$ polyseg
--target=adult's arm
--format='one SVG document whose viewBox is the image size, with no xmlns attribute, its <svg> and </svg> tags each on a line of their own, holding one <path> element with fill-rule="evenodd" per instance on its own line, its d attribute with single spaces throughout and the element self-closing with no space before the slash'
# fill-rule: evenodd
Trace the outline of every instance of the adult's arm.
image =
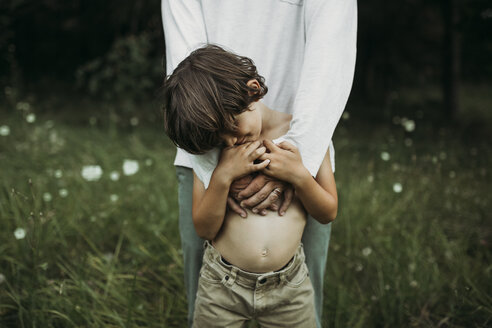
<svg viewBox="0 0 492 328">
<path fill-rule="evenodd" d="M 288 140 L 298 147 L 305 166 L 312 176 L 316 175 L 326 153 L 331 139 L 347 101 L 352 85 L 355 66 L 356 52 L 357 17 L 357 0 L 305 0 L 305 50 L 299 86 L 295 97 L 292 123 L 290 129 L 286 135 L 278 139 Z"/>
<path fill-rule="evenodd" d="M 178 64 L 193 50 L 207 42 L 206 30 L 203 18 L 201 4 L 195 0 L 162 0 L 161 5 L 162 17 L 166 49 L 166 68 L 167 74 L 171 74 Z"/>
<path fill-rule="evenodd" d="M 290 128 L 286 135 L 276 139 L 276 143 L 286 139 L 298 147 L 304 164 L 312 176 L 315 177 L 327 151 L 336 126 L 344 109 L 351 89 L 355 67 L 357 23 L 357 5 L 356 0 L 305 0 L 304 14 L 305 18 L 305 48 L 300 80 L 294 103 L 293 117 Z M 270 206 L 272 202 L 267 197 L 275 198 L 272 192 L 273 188 L 266 188 L 268 181 L 260 176 L 239 194 L 243 199 L 248 198 L 243 203 L 248 206 L 253 206 L 260 211 Z"/>
</svg>

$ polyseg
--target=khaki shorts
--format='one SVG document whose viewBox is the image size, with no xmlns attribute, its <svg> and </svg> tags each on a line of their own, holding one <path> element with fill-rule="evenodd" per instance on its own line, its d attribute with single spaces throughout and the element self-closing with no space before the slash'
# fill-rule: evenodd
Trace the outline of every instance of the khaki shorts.
<svg viewBox="0 0 492 328">
<path fill-rule="evenodd" d="M 205 247 L 203 262 L 200 272 L 199 284 L 196 299 L 193 327 L 203 328 L 212 327 L 244 327 L 248 320 L 255 319 L 263 327 L 316 327 L 314 300 L 314 291 L 308 273 L 302 244 L 300 245 L 291 261 L 279 271 L 263 273 L 253 273 L 241 270 L 233 265 L 226 264 L 222 259 L 220 253 L 207 241 Z"/>
</svg>

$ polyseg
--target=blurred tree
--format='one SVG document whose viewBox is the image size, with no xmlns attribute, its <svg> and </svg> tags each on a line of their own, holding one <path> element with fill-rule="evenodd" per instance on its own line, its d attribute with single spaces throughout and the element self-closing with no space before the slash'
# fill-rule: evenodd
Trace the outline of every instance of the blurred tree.
<svg viewBox="0 0 492 328">
<path fill-rule="evenodd" d="M 161 82 L 156 70 L 163 74 L 164 41 L 160 13 L 160 0 L 107 1 L 59 0 L 1 0 L 0 8 L 0 83 L 11 88 L 0 94 L 13 93 L 17 88 L 47 85 L 51 88 L 75 86 L 75 79 L 84 91 L 90 91 L 92 95 L 106 99 L 123 95 L 141 99 L 143 94 L 153 95 L 152 86 L 158 87 Z M 441 86 L 447 110 L 440 116 L 451 117 L 457 111 L 459 78 L 465 83 L 492 83 L 492 9 L 489 0 L 403 0 L 399 1 L 381 0 L 358 1 L 359 16 L 358 57 L 352 99 L 376 104 L 375 108 L 388 107 L 397 95 L 399 89 L 407 87 L 423 91 Z M 150 78 L 149 84 L 143 76 Z"/>
<path fill-rule="evenodd" d="M 443 92 L 443 96 L 444 116 L 451 119 L 454 118 L 459 109 L 459 95 L 461 48 L 461 37 L 459 29 L 460 19 L 458 4 L 458 0 L 444 0 L 442 3 L 442 8 L 444 21 L 443 64 L 443 80 L 442 84 Z"/>
</svg>

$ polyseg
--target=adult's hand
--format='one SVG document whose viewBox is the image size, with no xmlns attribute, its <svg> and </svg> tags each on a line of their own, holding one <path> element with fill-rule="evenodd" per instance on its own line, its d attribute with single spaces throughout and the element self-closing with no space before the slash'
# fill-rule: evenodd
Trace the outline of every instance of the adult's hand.
<svg viewBox="0 0 492 328">
<path fill-rule="evenodd" d="M 247 215 L 246 210 L 239 205 L 238 198 L 238 193 L 245 189 L 253 179 L 252 175 L 248 175 L 234 181 L 231 185 L 227 202 L 228 208 L 242 217 L 246 219 Z"/>
<path fill-rule="evenodd" d="M 237 197 L 240 202 L 241 207 L 250 207 L 254 213 L 258 213 L 262 215 L 266 215 L 268 209 L 274 210 L 278 210 L 279 215 L 283 215 L 287 209 L 289 207 L 294 195 L 294 190 L 289 184 L 275 179 L 266 175 L 259 173 L 249 184 L 246 188 L 238 193 Z M 284 197 L 282 198 L 282 193 Z"/>
</svg>

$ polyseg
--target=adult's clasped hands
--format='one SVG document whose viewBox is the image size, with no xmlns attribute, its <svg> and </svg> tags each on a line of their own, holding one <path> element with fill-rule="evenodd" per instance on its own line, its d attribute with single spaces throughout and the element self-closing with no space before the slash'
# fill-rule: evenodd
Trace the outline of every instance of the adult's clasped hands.
<svg viewBox="0 0 492 328">
<path fill-rule="evenodd" d="M 233 211 L 244 218 L 248 217 L 246 209 L 250 209 L 254 213 L 265 215 L 270 211 L 277 211 L 280 216 L 284 215 L 291 203 L 294 195 L 294 189 L 289 183 L 281 181 L 260 172 L 255 176 L 248 175 L 234 181 L 231 186 L 227 202 L 229 209 Z"/>
</svg>

